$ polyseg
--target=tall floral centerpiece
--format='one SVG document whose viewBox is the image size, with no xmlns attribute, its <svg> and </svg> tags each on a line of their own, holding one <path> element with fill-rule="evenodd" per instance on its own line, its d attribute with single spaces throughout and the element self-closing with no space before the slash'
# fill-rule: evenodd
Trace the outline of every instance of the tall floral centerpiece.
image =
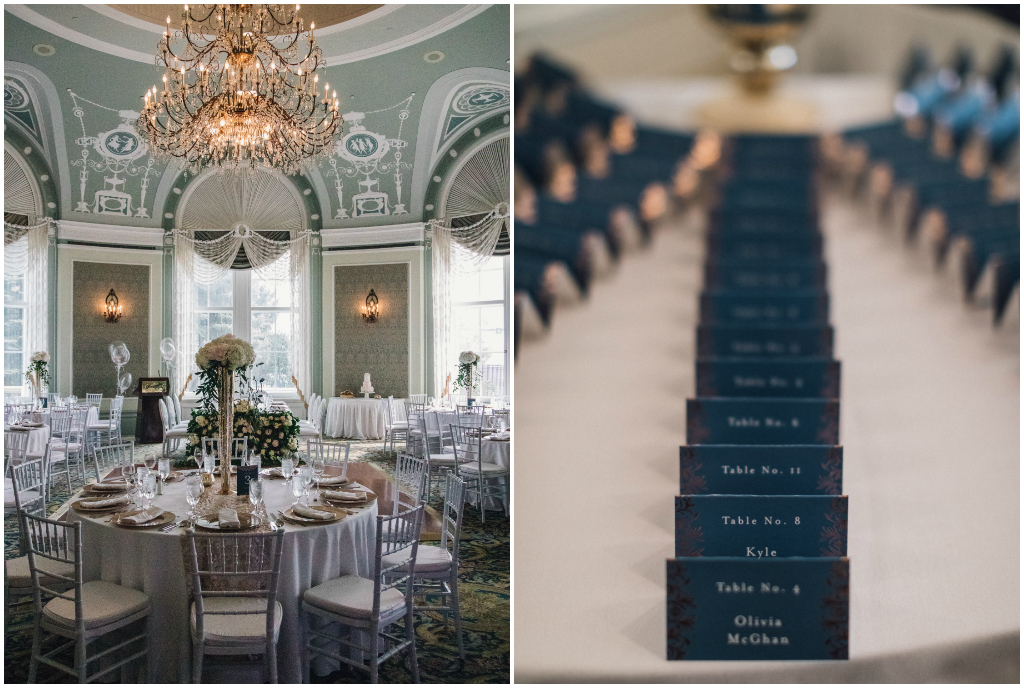
<svg viewBox="0 0 1024 688">
<path fill-rule="evenodd" d="M 230 494 L 231 451 L 233 431 L 234 393 L 234 377 L 236 373 L 244 378 L 247 370 L 255 361 L 255 354 L 251 344 L 228 333 L 211 341 L 198 350 L 195 361 L 200 370 L 200 383 L 196 389 L 203 398 L 203 406 L 211 407 L 214 396 L 217 400 L 218 412 L 218 428 L 221 471 L 221 495 Z"/>
<path fill-rule="evenodd" d="M 49 354 L 45 351 L 34 352 L 30 360 L 30 364 L 25 375 L 33 391 L 33 396 L 34 400 L 40 399 L 43 394 L 43 386 L 49 384 L 48 364 L 50 359 Z"/>
<path fill-rule="evenodd" d="M 473 389 L 475 382 L 478 381 L 480 376 L 477 370 L 477 366 L 480 360 L 480 356 L 472 351 L 463 351 L 459 357 L 459 371 L 455 383 L 456 387 L 465 387 L 467 394 L 467 404 L 472 406 Z"/>
</svg>

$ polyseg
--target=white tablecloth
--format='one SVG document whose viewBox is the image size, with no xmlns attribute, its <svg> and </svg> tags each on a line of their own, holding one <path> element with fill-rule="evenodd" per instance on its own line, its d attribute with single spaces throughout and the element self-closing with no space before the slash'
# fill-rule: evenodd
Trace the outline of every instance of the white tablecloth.
<svg viewBox="0 0 1024 688">
<path fill-rule="evenodd" d="M 183 531 L 178 528 L 164 534 L 156 530 L 119 528 L 106 523 L 107 517 L 88 518 L 70 509 L 69 517 L 83 522 L 83 580 L 103 580 L 146 592 L 151 598 L 150 627 L 149 677 L 151 682 L 187 683 L 191 681 L 191 644 L 189 624 L 190 599 L 186 589 L 187 575 L 182 551 Z M 302 676 L 302 628 L 300 624 L 301 595 L 305 590 L 342 575 L 357 575 L 369 578 L 372 574 L 377 507 L 377 503 L 334 524 L 310 527 L 286 525 L 277 600 L 283 605 L 284 614 L 277 650 L 279 683 L 300 683 Z M 154 504 L 174 512 L 179 520 L 186 515 L 185 482 L 166 484 L 163 495 L 154 498 Z M 265 501 L 268 511 L 284 510 L 295 500 L 284 481 L 266 479 Z"/>
<path fill-rule="evenodd" d="M 385 400 L 379 399 L 331 397 L 328 405 L 323 434 L 328 437 L 358 439 L 383 439 L 385 435 Z"/>
</svg>

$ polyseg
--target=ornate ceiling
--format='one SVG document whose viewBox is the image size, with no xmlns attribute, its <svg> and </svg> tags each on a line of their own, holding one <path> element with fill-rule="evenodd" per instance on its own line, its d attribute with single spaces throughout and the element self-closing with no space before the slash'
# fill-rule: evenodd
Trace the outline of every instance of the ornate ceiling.
<svg viewBox="0 0 1024 688">
<path fill-rule="evenodd" d="M 421 221 L 434 216 L 433 205 L 423 199 L 436 197 L 447 173 L 438 170 L 458 157 L 461 148 L 469 153 L 507 124 L 509 104 L 509 6 L 500 5 L 308 5 L 300 12 L 305 22 L 316 21 L 316 37 L 328 63 L 326 78 L 338 91 L 345 123 L 334 154 L 294 180 L 306 200 L 308 226 L 339 227 L 383 225 Z M 162 72 L 153 61 L 168 8 L 180 13 L 180 5 L 5 5 L 5 142 L 18 151 L 59 201 L 48 213 L 79 222 L 167 228 L 181 225 L 179 202 L 192 179 L 181 174 L 177 166 L 155 158 L 133 130 L 143 92 L 161 79 Z"/>
</svg>

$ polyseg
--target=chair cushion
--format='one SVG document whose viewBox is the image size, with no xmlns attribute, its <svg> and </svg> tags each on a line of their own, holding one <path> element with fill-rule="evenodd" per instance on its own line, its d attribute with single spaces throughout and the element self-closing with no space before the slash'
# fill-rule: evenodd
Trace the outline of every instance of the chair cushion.
<svg viewBox="0 0 1024 688">
<path fill-rule="evenodd" d="M 442 454 L 431 453 L 430 456 L 430 465 L 433 467 L 441 466 L 452 467 L 457 464 L 455 455 L 446 453 Z"/>
<path fill-rule="evenodd" d="M 452 561 L 451 553 L 446 548 L 435 546 L 421 545 L 417 548 L 417 556 L 415 564 L 415 573 L 445 572 L 450 569 Z M 382 568 L 393 566 L 406 557 L 406 551 L 382 557 Z M 396 570 L 403 571 L 407 567 L 403 565 Z"/>
<path fill-rule="evenodd" d="M 482 467 L 482 474 L 501 474 L 508 473 L 508 468 L 497 464 L 483 463 L 478 466 L 477 461 L 470 461 L 470 462 L 459 464 L 459 471 L 463 473 L 479 473 Z"/>
<path fill-rule="evenodd" d="M 74 442 L 70 443 L 58 442 L 56 441 L 51 443 L 52 450 L 64 452 L 69 450 L 70 452 L 75 453 L 80 452 L 83 444 Z"/>
<path fill-rule="evenodd" d="M 407 421 L 395 421 L 390 424 L 390 430 L 406 430 L 410 427 Z"/>
<path fill-rule="evenodd" d="M 209 643 L 250 643 L 259 638 L 266 638 L 266 614 L 244 614 L 234 615 L 204 614 L 204 631 L 205 641 Z M 204 612 L 266 610 L 266 600 L 257 598 L 241 598 L 212 597 L 204 599 Z M 274 640 L 278 639 L 283 616 L 283 608 L 280 602 L 275 601 Z M 196 632 L 196 624 L 195 603 L 191 607 L 191 628 L 194 636 Z"/>
<path fill-rule="evenodd" d="M 104 581 L 93 581 L 82 584 L 82 602 L 85 625 L 87 629 L 100 627 L 130 616 L 149 607 L 150 597 L 143 592 Z M 70 600 L 54 598 L 43 609 L 43 615 L 51 622 L 73 629 L 75 625 L 75 604 Z"/>
<path fill-rule="evenodd" d="M 88 430 L 108 430 L 110 425 L 109 422 L 101 422 L 97 423 L 92 423 L 87 425 Z"/>
<path fill-rule="evenodd" d="M 320 608 L 344 616 L 361 619 L 370 619 L 372 612 L 374 582 L 357 576 L 343 576 L 325 582 L 306 591 L 303 596 L 305 602 Z M 381 592 L 380 601 L 380 610 L 382 615 L 386 612 L 401 608 L 404 604 L 406 598 L 398 589 L 392 588 Z"/>
<path fill-rule="evenodd" d="M 28 556 L 24 556 L 13 559 L 6 560 L 7 580 L 9 586 L 19 588 L 32 588 L 32 581 Z M 74 565 L 40 558 L 39 565 L 44 569 L 57 574 L 74 578 L 75 572 Z M 54 587 L 54 583 L 63 583 L 65 582 L 43 575 L 40 582 L 48 587 Z"/>
</svg>

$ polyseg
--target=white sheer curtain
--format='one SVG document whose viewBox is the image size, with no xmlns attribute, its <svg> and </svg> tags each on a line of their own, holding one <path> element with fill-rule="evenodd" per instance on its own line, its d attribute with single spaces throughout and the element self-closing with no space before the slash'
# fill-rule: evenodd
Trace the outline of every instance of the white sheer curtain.
<svg viewBox="0 0 1024 688">
<path fill-rule="evenodd" d="M 228 271 L 240 247 L 244 248 L 255 273 L 264 279 L 289 279 L 291 286 L 291 304 L 292 325 L 290 340 L 293 373 L 303 394 L 308 397 L 311 383 L 310 349 L 311 309 L 309 254 L 310 250 L 309 231 L 291 232 L 294 238 L 280 241 L 267 238 L 254 232 L 246 233 L 232 232 L 213 240 L 197 240 L 190 230 L 175 230 L 176 271 L 175 277 L 174 337 L 180 349 L 189 356 L 175 372 L 175 385 L 179 393 L 195 364 L 191 358 L 194 343 L 194 291 L 196 283 L 211 284 Z"/>
<path fill-rule="evenodd" d="M 173 337 L 179 352 L 179 359 L 174 367 L 172 385 L 174 394 L 180 394 L 190 373 L 195 369 L 194 355 L 195 321 L 194 311 L 195 291 L 194 265 L 196 260 L 191 242 L 176 240 L 175 249 L 174 295 L 173 308 Z"/>
<path fill-rule="evenodd" d="M 307 232 L 300 240 L 293 241 L 290 248 L 289 267 L 292 296 L 291 303 L 292 323 L 291 346 L 292 366 L 298 387 L 306 398 L 310 397 L 311 369 L 310 361 L 311 327 L 310 261 L 310 247 L 309 236 Z"/>
<path fill-rule="evenodd" d="M 31 356 L 35 351 L 48 351 L 48 232 L 53 221 L 46 218 L 30 226 L 11 225 L 5 221 L 4 273 L 11 276 L 25 275 L 24 292 L 27 307 L 25 317 L 24 343 L 27 356 Z"/>
</svg>

